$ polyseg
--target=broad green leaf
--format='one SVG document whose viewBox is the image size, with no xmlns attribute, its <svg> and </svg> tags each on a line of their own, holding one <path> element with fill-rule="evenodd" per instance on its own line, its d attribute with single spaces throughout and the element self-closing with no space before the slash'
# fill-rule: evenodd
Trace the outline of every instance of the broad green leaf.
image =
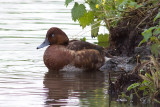
<svg viewBox="0 0 160 107">
<path fill-rule="evenodd" d="M 90 5 L 89 5 L 92 10 L 96 10 L 96 4 L 91 2 Z"/>
<path fill-rule="evenodd" d="M 160 34 L 160 26 L 158 26 L 153 32 L 154 37 L 155 36 L 159 34 Z"/>
<path fill-rule="evenodd" d="M 148 86 L 150 83 L 148 80 L 144 79 L 142 83 L 144 85 Z"/>
<path fill-rule="evenodd" d="M 119 5 L 121 8 L 126 6 L 128 2 L 128 0 L 123 0 L 123 2 Z"/>
<path fill-rule="evenodd" d="M 90 0 L 94 3 L 97 3 L 97 0 Z"/>
<path fill-rule="evenodd" d="M 68 4 L 72 2 L 73 1 L 75 0 L 65 0 L 65 5 L 68 6 Z"/>
<path fill-rule="evenodd" d="M 79 5 L 76 1 L 74 5 L 74 6 L 71 11 L 72 15 L 72 19 L 75 21 L 79 18 L 83 16 L 86 11 L 86 7 L 82 4 Z"/>
<path fill-rule="evenodd" d="M 108 42 L 109 40 L 109 34 L 104 34 L 106 35 L 101 34 L 97 36 L 98 42 Z"/>
<path fill-rule="evenodd" d="M 102 47 L 107 48 L 105 47 L 109 47 L 109 42 L 98 42 L 97 44 Z"/>
<path fill-rule="evenodd" d="M 160 28 L 158 27 L 150 27 L 150 28 L 146 30 L 143 32 L 142 33 L 143 37 L 144 35 L 144 39 L 140 42 L 138 46 L 139 46 L 143 43 L 148 41 L 148 39 L 152 37 L 152 30 L 155 29 L 153 33 L 154 36 L 155 34 L 155 36 L 159 34 L 160 32 Z"/>
<path fill-rule="evenodd" d="M 152 35 L 152 34 L 151 30 L 146 30 L 141 34 L 144 36 L 144 40 L 147 41 L 148 41 L 148 40 Z"/>
<path fill-rule="evenodd" d="M 104 47 L 108 47 L 109 45 L 109 34 L 103 34 L 105 35 L 101 34 L 97 36 L 98 41 L 98 45 Z"/>
<path fill-rule="evenodd" d="M 119 4 L 116 5 L 120 5 L 124 0 L 118 0 L 114 2 Z"/>
<path fill-rule="evenodd" d="M 155 17 L 153 21 L 155 22 L 159 17 L 160 19 L 160 12 L 159 12 L 156 17 Z"/>
<path fill-rule="evenodd" d="M 146 86 L 143 86 L 139 87 L 139 90 L 144 90 L 148 87 Z"/>
<path fill-rule="evenodd" d="M 79 40 L 83 41 L 86 41 L 86 38 L 84 37 Z"/>
<path fill-rule="evenodd" d="M 137 3 L 136 2 L 132 2 L 132 0 L 129 4 L 130 7 L 136 7 Z"/>
<path fill-rule="evenodd" d="M 93 12 L 91 11 L 87 12 L 83 15 L 83 16 L 78 19 L 78 20 L 80 24 L 80 27 L 81 25 L 83 29 L 84 28 L 88 25 L 89 25 L 93 22 L 94 18 Z"/>
<path fill-rule="evenodd" d="M 157 27 L 150 27 L 150 28 L 146 30 L 143 32 L 142 33 L 143 37 L 144 36 L 145 41 L 149 41 L 148 40 L 152 35 L 152 30 L 156 28 Z"/>
<path fill-rule="evenodd" d="M 139 86 L 140 86 L 140 83 L 134 83 L 130 85 L 127 89 L 129 91 L 132 89 L 134 89 Z"/>
<path fill-rule="evenodd" d="M 91 26 L 91 36 L 93 37 L 97 37 L 99 31 L 100 21 L 98 20 L 99 21 L 94 21 L 92 25 Z"/>
<path fill-rule="evenodd" d="M 151 45 L 151 50 L 152 54 L 153 54 L 157 57 L 160 52 L 160 42 L 159 44 L 157 43 Z"/>
</svg>

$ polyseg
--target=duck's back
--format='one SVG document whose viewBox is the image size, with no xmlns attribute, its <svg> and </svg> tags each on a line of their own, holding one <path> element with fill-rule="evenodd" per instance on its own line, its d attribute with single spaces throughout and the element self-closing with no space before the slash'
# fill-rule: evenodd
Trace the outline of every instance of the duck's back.
<svg viewBox="0 0 160 107">
<path fill-rule="evenodd" d="M 104 54 L 102 54 L 98 51 L 94 49 L 84 49 L 82 50 L 74 52 L 76 53 L 75 56 L 74 60 L 74 64 L 76 67 L 85 69 L 86 71 L 91 70 L 97 70 L 103 65 L 105 61 Z"/>
<path fill-rule="evenodd" d="M 93 49 L 97 50 L 101 53 L 103 53 L 104 48 L 103 48 L 100 46 L 92 44 L 91 43 L 78 40 L 74 40 L 70 41 L 67 47 L 67 49 L 78 51 L 85 49 Z"/>
<path fill-rule="evenodd" d="M 74 65 L 77 67 L 82 68 L 86 68 L 86 70 L 93 70 L 98 69 L 103 65 L 105 60 L 104 57 L 105 57 L 104 54 L 104 48 L 103 48 L 100 46 L 92 44 L 91 43 L 77 40 L 72 40 L 72 42 L 71 40 L 66 48 L 72 50 L 76 51 L 75 52 Z"/>
</svg>

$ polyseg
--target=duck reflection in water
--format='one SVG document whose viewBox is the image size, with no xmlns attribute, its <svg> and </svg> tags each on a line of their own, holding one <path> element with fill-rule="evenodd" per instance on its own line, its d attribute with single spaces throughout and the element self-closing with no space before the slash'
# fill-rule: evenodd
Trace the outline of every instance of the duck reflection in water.
<svg viewBox="0 0 160 107">
<path fill-rule="evenodd" d="M 104 86 L 104 76 L 105 76 L 103 72 L 96 71 L 94 72 L 89 72 L 73 71 L 68 72 L 62 71 L 50 71 L 46 73 L 44 77 L 44 89 L 45 87 L 48 91 L 46 97 L 47 95 L 47 98 L 45 104 L 48 105 L 79 105 L 80 101 L 80 99 L 85 99 L 93 97 L 93 98 L 95 97 L 94 92 L 96 89 L 103 88 Z M 74 104 L 69 104 L 72 103 Z"/>
</svg>

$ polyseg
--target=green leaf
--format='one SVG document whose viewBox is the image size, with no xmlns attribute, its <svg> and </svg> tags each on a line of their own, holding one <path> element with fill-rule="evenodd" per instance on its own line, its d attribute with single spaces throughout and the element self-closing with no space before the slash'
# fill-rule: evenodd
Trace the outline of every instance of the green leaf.
<svg viewBox="0 0 160 107">
<path fill-rule="evenodd" d="M 109 45 L 109 34 L 103 34 L 105 35 L 101 34 L 97 36 L 98 41 L 98 45 L 104 47 L 108 47 Z"/>
<path fill-rule="evenodd" d="M 93 37 L 97 37 L 99 31 L 100 21 L 98 20 L 99 21 L 94 21 L 92 25 L 91 26 L 91 36 Z"/>
<path fill-rule="evenodd" d="M 153 100 L 155 101 L 155 102 L 160 104 L 160 101 L 159 100 L 154 98 Z"/>
<path fill-rule="evenodd" d="M 80 24 L 80 27 L 81 25 L 83 29 L 84 28 L 88 25 L 89 25 L 93 22 L 94 18 L 93 12 L 91 11 L 87 12 L 83 15 L 83 16 L 78 19 L 78 20 Z"/>
<path fill-rule="evenodd" d="M 128 0 L 123 0 L 123 2 L 119 5 L 121 8 L 126 6 L 128 4 Z"/>
<path fill-rule="evenodd" d="M 153 78 L 149 73 L 145 73 L 145 76 L 149 78 L 149 79 L 153 79 Z"/>
<path fill-rule="evenodd" d="M 96 3 L 97 3 L 97 0 L 91 0 L 91 2 Z"/>
<path fill-rule="evenodd" d="M 151 38 L 150 36 L 150 41 L 156 43 L 160 42 L 159 41 L 157 37 L 156 36 L 152 36 Z"/>
<path fill-rule="evenodd" d="M 159 44 L 157 43 L 151 45 L 151 50 L 152 54 L 153 54 L 157 57 L 160 52 L 160 42 Z"/>
<path fill-rule="evenodd" d="M 148 95 L 148 91 L 146 90 L 144 90 L 143 93 L 144 96 Z"/>
<path fill-rule="evenodd" d="M 91 2 L 90 5 L 89 5 L 92 10 L 96 10 L 96 5 L 95 7 L 96 4 Z"/>
<path fill-rule="evenodd" d="M 103 34 L 105 35 L 101 34 L 97 36 L 98 42 L 108 42 L 109 40 L 109 34 Z"/>
<path fill-rule="evenodd" d="M 115 1 L 116 5 L 120 6 L 119 5 L 125 0 L 119 0 Z"/>
<path fill-rule="evenodd" d="M 65 0 L 65 5 L 68 6 L 68 4 L 72 2 L 73 1 L 75 0 Z"/>
<path fill-rule="evenodd" d="M 144 90 L 148 87 L 146 86 L 143 86 L 139 87 L 139 90 Z"/>
<path fill-rule="evenodd" d="M 144 39 L 138 44 L 138 47 L 143 43 L 147 41 Z"/>
<path fill-rule="evenodd" d="M 102 47 L 105 47 L 103 48 L 109 47 L 109 42 L 97 42 L 99 43 L 95 43 Z"/>
<path fill-rule="evenodd" d="M 143 37 L 144 36 L 145 41 L 149 41 L 148 40 L 152 35 L 152 30 L 156 28 L 157 27 L 150 27 L 150 28 L 146 30 L 143 32 L 142 33 Z"/>
<path fill-rule="evenodd" d="M 158 26 L 153 32 L 154 37 L 155 36 L 159 34 L 160 34 L 160 26 Z"/>
<path fill-rule="evenodd" d="M 130 1 L 129 6 L 134 7 L 138 4 L 135 2 Z"/>
<path fill-rule="evenodd" d="M 83 41 L 86 41 L 86 38 L 84 37 L 79 40 Z"/>
<path fill-rule="evenodd" d="M 142 84 L 148 86 L 150 83 L 148 80 L 143 80 Z"/>
<path fill-rule="evenodd" d="M 76 1 L 74 5 L 74 6 L 71 11 L 72 15 L 72 19 L 75 21 L 79 18 L 83 16 L 86 11 L 85 7 L 86 8 L 83 4 L 81 4 L 79 5 Z"/>
<path fill-rule="evenodd" d="M 144 36 L 144 40 L 147 41 L 148 41 L 148 40 L 152 35 L 152 34 L 151 30 L 146 30 L 141 34 Z"/>
<path fill-rule="evenodd" d="M 132 89 L 134 89 L 139 86 L 140 86 L 140 83 L 134 83 L 130 85 L 127 89 L 129 91 Z"/>
<path fill-rule="evenodd" d="M 153 21 L 155 22 L 159 17 L 160 19 L 160 12 L 159 12 L 156 17 L 155 17 Z"/>
</svg>

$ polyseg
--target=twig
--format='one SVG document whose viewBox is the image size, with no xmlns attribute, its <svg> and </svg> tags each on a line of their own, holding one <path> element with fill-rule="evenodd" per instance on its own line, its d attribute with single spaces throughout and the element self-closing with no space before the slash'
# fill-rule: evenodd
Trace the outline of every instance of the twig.
<svg viewBox="0 0 160 107">
<path fill-rule="evenodd" d="M 158 9 L 156 8 L 154 8 L 152 12 L 141 21 L 136 27 L 137 28 L 147 19 L 151 16 L 154 11 Z"/>
</svg>

